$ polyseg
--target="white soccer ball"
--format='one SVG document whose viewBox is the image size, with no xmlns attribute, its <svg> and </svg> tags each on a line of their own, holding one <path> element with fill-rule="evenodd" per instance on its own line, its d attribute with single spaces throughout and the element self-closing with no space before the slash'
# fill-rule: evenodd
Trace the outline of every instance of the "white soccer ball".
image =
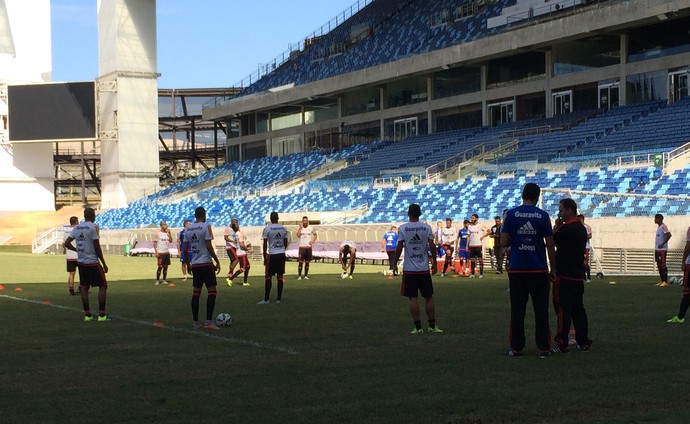
<svg viewBox="0 0 690 424">
<path fill-rule="evenodd" d="M 348 276 L 349 275 L 345 272 L 344 271 L 341 275 L 341 279 L 346 279 Z"/>
<path fill-rule="evenodd" d="M 225 326 L 229 326 L 231 325 L 233 321 L 232 316 L 228 313 L 221 313 L 217 315 L 216 320 L 216 325 L 220 327 Z"/>
<path fill-rule="evenodd" d="M 678 278 L 674 276 L 673 276 L 671 277 L 670 277 L 668 282 L 672 285 L 679 284 Z"/>
</svg>

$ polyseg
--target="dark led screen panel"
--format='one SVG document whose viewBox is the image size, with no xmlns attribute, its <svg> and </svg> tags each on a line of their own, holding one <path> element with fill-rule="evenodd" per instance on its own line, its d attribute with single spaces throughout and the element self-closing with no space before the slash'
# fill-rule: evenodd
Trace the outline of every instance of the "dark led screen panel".
<svg viewBox="0 0 690 424">
<path fill-rule="evenodd" d="M 94 140 L 96 136 L 96 111 L 94 82 L 78 82 L 74 83 L 57 83 L 26 85 L 8 85 L 8 126 L 10 142 L 34 142 L 84 140 Z"/>
</svg>

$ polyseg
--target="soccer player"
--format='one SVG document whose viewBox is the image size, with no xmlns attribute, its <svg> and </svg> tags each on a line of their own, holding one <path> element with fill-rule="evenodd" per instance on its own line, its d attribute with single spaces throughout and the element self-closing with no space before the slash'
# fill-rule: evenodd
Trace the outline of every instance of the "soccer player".
<svg viewBox="0 0 690 424">
<path fill-rule="evenodd" d="M 446 272 L 452 269 L 452 262 L 454 257 L 453 253 L 457 238 L 457 230 L 452 224 L 452 220 L 449 216 L 445 221 L 445 227 L 441 231 L 441 240 L 442 244 L 441 246 L 444 253 L 444 259 L 445 257 L 443 268 L 441 272 L 441 277 L 444 277 Z"/>
<path fill-rule="evenodd" d="M 78 255 L 76 251 L 65 249 L 66 257 L 66 269 L 68 273 L 68 287 L 70 296 L 75 296 L 76 294 L 74 288 L 75 277 L 77 266 Z M 69 236 L 76 225 L 78 224 L 79 220 L 77 216 L 71 216 L 70 219 L 70 225 L 64 227 L 63 241 L 63 245 Z"/>
<path fill-rule="evenodd" d="M 237 247 L 236 252 L 237 258 L 237 262 L 240 268 L 229 277 L 230 282 L 227 284 L 232 287 L 233 280 L 243 273 L 243 281 L 242 286 L 246 287 L 250 286 L 248 279 L 248 274 L 251 267 L 250 262 L 248 259 L 248 253 L 253 253 L 253 252 L 244 234 L 239 227 L 237 220 L 233 220 L 232 224 L 234 231 L 234 243 Z"/>
<path fill-rule="evenodd" d="M 655 259 L 658 269 L 661 281 L 655 285 L 662 287 L 668 286 L 668 272 L 666 263 L 666 259 L 668 247 L 668 242 L 672 235 L 667 226 L 663 222 L 664 218 L 662 214 L 655 214 L 654 221 L 657 225 L 655 240 Z"/>
<path fill-rule="evenodd" d="M 404 248 L 405 254 L 401 287 L 401 295 L 409 298 L 409 306 L 414 325 L 411 334 L 419 334 L 424 333 L 421 323 L 420 307 L 418 301 L 418 292 L 425 300 L 425 309 L 427 317 L 429 333 L 443 333 L 441 329 L 436 326 L 435 307 L 433 296 L 434 291 L 431 276 L 429 272 L 429 263 L 431 259 L 431 272 L 435 275 L 437 266 L 434 255 L 429 256 L 427 252 L 435 252 L 434 235 L 429 225 L 418 222 L 421 215 L 421 207 L 417 204 L 411 204 L 408 209 L 409 222 L 400 226 L 395 258 L 398 259 Z"/>
<path fill-rule="evenodd" d="M 356 245 L 353 241 L 347 240 L 342 242 L 339 248 L 339 262 L 343 270 L 343 276 L 347 276 L 349 279 L 353 279 L 352 275 L 354 271 L 355 267 L 356 253 Z"/>
<path fill-rule="evenodd" d="M 463 222 L 463 227 L 458 232 L 458 236 L 456 240 L 456 250 L 460 263 L 459 262 L 460 267 L 459 274 L 464 274 L 469 275 L 469 269 L 468 265 L 469 255 L 469 250 L 468 244 L 469 232 L 468 228 L 470 221 L 466 219 Z"/>
<path fill-rule="evenodd" d="M 571 321 L 576 333 L 577 350 L 589 351 L 592 342 L 588 337 L 588 319 L 583 301 L 584 289 L 584 262 L 580 259 L 584 257 L 587 241 L 587 231 L 577 215 L 577 205 L 573 199 L 565 198 L 560 201 L 558 206 L 559 212 L 553 232 L 553 238 L 555 246 L 556 278 L 553 283 L 553 302 L 557 316 L 557 331 L 554 339 L 556 343 L 551 349 L 551 353 L 564 353 L 568 352 L 569 337 Z"/>
<path fill-rule="evenodd" d="M 153 243 L 155 252 L 157 259 L 157 268 L 155 285 L 168 285 L 167 278 L 167 273 L 168 267 L 171 263 L 170 252 L 170 246 L 173 241 L 172 235 L 165 221 L 160 221 L 160 230 L 156 232 Z M 160 281 L 161 272 L 162 270 L 163 279 Z"/>
<path fill-rule="evenodd" d="M 578 217 L 585 228 L 587 232 L 587 242 L 585 252 L 584 263 L 584 267 L 585 271 L 584 272 L 585 282 L 590 284 L 591 280 L 590 253 L 591 247 L 592 230 L 590 226 L 585 223 L 585 217 L 583 214 L 579 214 Z"/>
<path fill-rule="evenodd" d="M 237 251 L 236 232 L 238 228 L 238 222 L 236 218 L 232 218 L 229 226 L 224 229 L 224 239 L 226 243 L 226 252 L 230 260 L 228 273 L 227 274 L 226 283 L 232 288 L 234 270 L 239 262 Z"/>
<path fill-rule="evenodd" d="M 309 225 L 309 220 L 307 216 L 304 216 L 300 226 L 298 226 L 296 234 L 299 240 L 298 261 L 298 280 L 304 279 L 307 280 L 309 279 L 308 275 L 309 271 L 310 263 L 312 259 L 312 247 L 317 239 L 317 234 L 314 228 Z M 302 271 L 304 267 L 304 277 L 302 277 Z"/>
<path fill-rule="evenodd" d="M 276 303 L 281 303 L 284 282 L 285 262 L 286 260 L 285 251 L 288 245 L 288 232 L 284 226 L 278 223 L 279 217 L 278 212 L 271 212 L 270 217 L 271 223 L 263 229 L 263 256 L 265 268 L 265 288 L 264 299 L 257 304 L 269 304 L 269 297 L 272 286 L 272 276 L 276 274 L 277 280 L 277 298 Z"/>
<path fill-rule="evenodd" d="M 78 257 L 77 262 L 79 273 L 81 297 L 85 316 L 84 321 L 89 322 L 93 320 L 89 302 L 89 287 L 99 287 L 98 299 L 99 307 L 97 322 L 109 321 L 106 312 L 107 282 L 105 275 L 108 271 L 99 241 L 99 228 L 95 223 L 96 214 L 92 208 L 84 208 L 84 222 L 75 226 L 64 244 L 65 249 L 76 252 Z M 77 241 L 76 249 L 73 244 L 73 240 Z"/>
<path fill-rule="evenodd" d="M 483 278 L 483 252 L 482 236 L 485 232 L 485 228 L 478 222 L 478 216 L 476 213 L 471 216 L 469 225 L 468 226 L 468 247 L 471 264 L 471 269 L 469 278 L 475 278 L 476 263 L 479 262 L 479 278 Z"/>
<path fill-rule="evenodd" d="M 503 274 L 503 250 L 500 244 L 500 236 L 501 228 L 502 224 L 500 216 L 494 216 L 494 224 L 481 238 L 482 240 L 488 236 L 492 241 L 493 247 L 491 251 L 492 257 L 496 257 L 496 274 Z"/>
<path fill-rule="evenodd" d="M 193 270 L 193 290 L 191 302 L 193 321 L 193 329 L 199 329 L 203 327 L 199 321 L 200 297 L 204 284 L 207 290 L 206 309 L 206 318 L 203 329 L 219 330 L 213 321 L 213 315 L 217 294 L 217 286 L 216 275 L 221 269 L 220 263 L 212 244 L 213 236 L 212 228 L 206 221 L 206 210 L 202 207 L 196 207 L 195 212 L 195 222 L 187 227 L 184 245 L 184 250 L 190 250 L 192 254 L 187 264 L 188 269 Z"/>
<path fill-rule="evenodd" d="M 540 193 L 539 185 L 532 183 L 526 183 L 522 192 L 522 205 L 509 210 L 504 219 L 501 235 L 501 243 L 504 248 L 510 246 L 511 252 L 509 267 L 510 319 L 509 346 L 507 356 L 521 356 L 525 345 L 525 333 L 524 322 L 528 300 L 531 296 L 535 319 L 535 336 L 539 357 L 544 358 L 549 355 L 550 345 L 550 332 L 548 312 L 549 306 L 549 278 L 555 279 L 556 269 L 552 227 L 548 213 L 536 207 Z M 546 259 L 547 255 L 551 271 L 550 276 Z"/>
<path fill-rule="evenodd" d="M 394 224 L 387 233 L 385 233 L 381 241 L 381 252 L 385 252 L 387 254 L 389 262 L 389 268 L 388 275 L 398 275 L 398 269 L 397 264 L 395 261 L 395 252 L 397 245 L 398 233 L 397 228 Z"/>
<path fill-rule="evenodd" d="M 443 256 L 444 252 L 441 246 L 442 246 L 442 238 L 443 222 L 441 221 L 437 221 L 437 226 L 434 233 L 435 242 L 435 246 L 437 247 L 436 255 L 437 253 L 438 258 L 441 258 Z"/>
<path fill-rule="evenodd" d="M 681 266 L 683 271 L 683 288 L 681 301 L 679 307 L 679 314 L 666 321 L 669 323 L 684 323 L 687 312 L 690 305 L 690 227 L 688 227 L 686 234 L 686 243 L 683 251 L 682 264 Z"/>
<path fill-rule="evenodd" d="M 184 250 L 184 240 L 187 228 L 190 224 L 190 220 L 183 220 L 183 229 L 180 231 L 178 239 L 178 253 L 180 258 L 181 266 L 181 271 L 183 276 L 181 281 L 187 281 L 187 276 L 188 272 L 191 276 L 191 270 L 187 270 L 187 256 L 191 255 L 191 252 Z"/>
</svg>

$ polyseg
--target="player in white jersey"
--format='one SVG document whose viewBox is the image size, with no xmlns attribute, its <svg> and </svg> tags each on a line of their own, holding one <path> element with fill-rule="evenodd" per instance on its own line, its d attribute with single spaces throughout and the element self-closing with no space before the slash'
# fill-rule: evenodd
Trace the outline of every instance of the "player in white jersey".
<svg viewBox="0 0 690 424">
<path fill-rule="evenodd" d="M 208 294 L 206 304 L 206 318 L 203 328 L 215 330 L 219 329 L 213 321 L 213 313 L 215 306 L 217 291 L 216 275 L 221 269 L 219 260 L 212 245 L 213 235 L 211 226 L 206 223 L 206 210 L 202 207 L 196 207 L 195 212 L 195 222 L 187 227 L 185 238 L 185 251 L 191 251 L 191 261 L 187 263 L 188 269 L 193 269 L 193 290 L 191 304 L 193 320 L 193 328 L 198 329 L 202 327 L 199 319 L 200 297 L 203 286 L 206 285 Z"/>
<path fill-rule="evenodd" d="M 76 251 L 65 249 L 66 259 L 66 269 L 68 273 L 68 287 L 70 296 L 76 295 L 74 288 L 75 277 L 77 266 L 78 255 Z M 77 216 L 71 216 L 70 219 L 70 225 L 64 227 L 63 241 L 63 245 L 69 236 L 74 227 L 78 224 L 79 220 Z"/>
<path fill-rule="evenodd" d="M 668 271 L 666 263 L 666 259 L 668 247 L 668 242 L 672 235 L 667 226 L 663 222 L 664 218 L 662 214 L 656 214 L 653 221 L 658 225 L 655 236 L 655 259 L 658 269 L 661 281 L 656 285 L 663 287 L 668 286 Z"/>
<path fill-rule="evenodd" d="M 350 240 L 346 240 L 341 243 L 339 250 L 339 262 L 343 270 L 341 277 L 343 279 L 347 278 L 352 279 L 352 275 L 355 269 L 356 251 L 357 250 L 355 242 Z"/>
<path fill-rule="evenodd" d="M 428 321 L 428 333 L 443 333 L 441 329 L 436 327 L 435 314 L 435 306 L 433 298 L 433 286 L 431 276 L 429 272 L 429 263 L 431 259 L 431 272 L 435 275 L 437 266 L 435 256 L 436 248 L 431 227 L 427 224 L 418 221 L 422 211 L 418 204 L 411 204 L 408 209 L 409 222 L 399 226 L 398 241 L 395 258 L 399 259 L 404 248 L 405 253 L 403 268 L 401 291 L 402 296 L 408 297 L 410 311 L 415 327 L 410 333 L 419 334 L 424 332 L 421 325 L 420 307 L 418 301 L 418 291 L 425 298 L 425 309 Z M 434 252 L 430 257 L 429 252 Z"/>
<path fill-rule="evenodd" d="M 237 251 L 237 247 L 236 232 L 239 228 L 237 218 L 232 218 L 229 226 L 225 228 L 224 235 L 224 239 L 226 243 L 226 252 L 230 260 L 226 281 L 227 285 L 231 287 L 233 286 L 233 277 L 235 268 L 239 262 Z"/>
<path fill-rule="evenodd" d="M 248 281 L 248 276 L 251 265 L 248 257 L 248 253 L 254 253 L 246 237 L 240 228 L 236 220 L 233 223 L 234 233 L 233 238 L 234 238 L 233 242 L 236 247 L 237 262 L 239 265 L 239 269 L 232 274 L 227 280 L 230 287 L 233 285 L 233 280 L 243 273 L 243 281 L 242 286 L 247 287 L 251 285 Z"/>
<path fill-rule="evenodd" d="M 98 322 L 107 321 L 106 305 L 107 282 L 105 275 L 108 270 L 99 241 L 99 229 L 95 222 L 96 214 L 92 208 L 85 208 L 84 213 L 84 222 L 75 226 L 63 245 L 66 249 L 77 252 L 81 295 L 85 315 L 84 322 L 94 321 L 89 304 L 89 287 L 99 287 L 98 299 L 99 305 Z M 73 244 L 74 239 L 77 243 L 76 248 Z"/>
<path fill-rule="evenodd" d="M 283 225 L 278 223 L 279 217 L 278 212 L 271 212 L 270 217 L 271 224 L 265 227 L 262 234 L 263 240 L 263 254 L 265 269 L 265 288 L 264 299 L 257 303 L 262 304 L 269 304 L 269 298 L 272 285 L 272 275 L 277 275 L 277 303 L 281 303 L 283 289 L 286 257 L 285 253 L 288 243 L 288 233 L 286 229 Z"/>
<path fill-rule="evenodd" d="M 441 273 L 441 277 L 444 277 L 447 271 L 452 269 L 453 254 L 458 232 L 456 228 L 452 224 L 452 219 L 448 217 L 445 221 L 446 225 L 440 231 L 441 246 L 444 252 L 445 261 Z"/>
<path fill-rule="evenodd" d="M 309 220 L 307 216 L 303 216 L 301 225 L 298 226 L 296 233 L 299 240 L 298 263 L 298 280 L 304 279 L 308 280 L 309 267 L 312 259 L 312 247 L 317 238 L 317 234 L 314 228 L 309 224 Z M 302 277 L 302 272 L 304 266 L 304 277 Z"/>
<path fill-rule="evenodd" d="M 483 278 L 483 258 L 482 249 L 483 251 L 482 236 L 487 230 L 478 221 L 478 214 L 472 214 L 468 228 L 468 245 L 469 255 L 471 262 L 470 278 L 474 278 L 475 276 L 476 263 L 479 262 L 479 278 Z"/>
<path fill-rule="evenodd" d="M 155 285 L 168 285 L 167 278 L 167 272 L 168 268 L 171 263 L 170 246 L 173 242 L 173 238 L 166 222 L 161 220 L 160 225 L 160 230 L 156 232 L 154 239 L 154 249 L 157 260 L 157 268 Z M 163 275 L 163 279 L 161 281 L 161 271 Z"/>
</svg>

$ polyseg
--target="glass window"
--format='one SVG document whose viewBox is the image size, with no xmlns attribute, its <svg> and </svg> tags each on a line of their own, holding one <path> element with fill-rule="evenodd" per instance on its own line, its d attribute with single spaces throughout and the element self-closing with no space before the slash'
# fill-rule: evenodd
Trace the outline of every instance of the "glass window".
<svg viewBox="0 0 690 424">
<path fill-rule="evenodd" d="M 620 63 L 620 38 L 616 35 L 602 35 L 586 39 L 569 42 L 553 46 L 552 52 L 553 68 L 553 75 L 555 76 L 594 69 L 612 65 L 616 65 Z"/>
</svg>

